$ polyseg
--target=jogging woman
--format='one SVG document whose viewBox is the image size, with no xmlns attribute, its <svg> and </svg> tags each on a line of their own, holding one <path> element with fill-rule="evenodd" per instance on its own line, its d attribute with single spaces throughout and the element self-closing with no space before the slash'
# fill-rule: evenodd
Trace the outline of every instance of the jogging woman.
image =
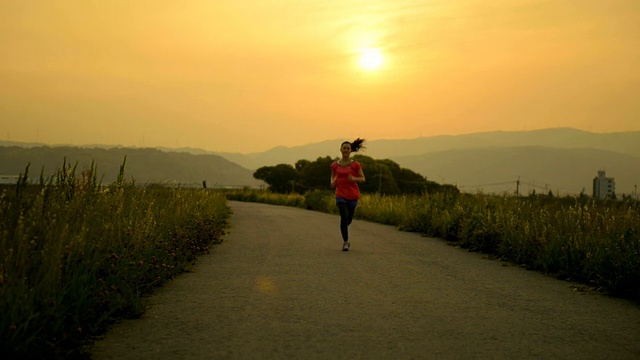
<svg viewBox="0 0 640 360">
<path fill-rule="evenodd" d="M 331 186 L 336 188 L 336 204 L 340 213 L 340 229 L 343 241 L 342 251 L 349 251 L 350 245 L 348 235 L 348 226 L 351 224 L 360 195 L 360 191 L 357 182 L 365 182 L 365 178 L 362 167 L 359 163 L 351 158 L 351 153 L 356 152 L 364 148 L 363 145 L 364 139 L 359 138 L 351 142 L 345 141 L 340 145 L 341 158 L 335 161 L 331 165 Z"/>
</svg>

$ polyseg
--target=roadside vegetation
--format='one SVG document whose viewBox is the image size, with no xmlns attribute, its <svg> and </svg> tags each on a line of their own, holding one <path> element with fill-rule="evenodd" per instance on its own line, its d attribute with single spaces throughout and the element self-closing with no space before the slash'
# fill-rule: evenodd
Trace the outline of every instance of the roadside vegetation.
<svg viewBox="0 0 640 360">
<path fill-rule="evenodd" d="M 386 195 L 363 193 L 356 212 L 356 218 L 396 226 L 402 230 L 420 233 L 425 236 L 442 238 L 450 243 L 470 250 L 488 254 L 494 258 L 516 263 L 530 269 L 554 275 L 560 278 L 582 282 L 592 288 L 625 298 L 640 299 L 640 203 L 631 199 L 621 201 L 592 199 L 585 196 L 560 198 L 544 195 L 521 197 L 509 195 L 463 194 L 442 188 L 443 191 L 422 194 Z M 268 191 L 242 190 L 227 193 L 227 198 L 232 200 L 261 202 L 280 205 L 291 205 L 312 210 L 333 213 L 337 213 L 333 192 L 326 190 L 315 190 L 302 194 L 287 194 L 279 195 Z"/>
<path fill-rule="evenodd" d="M 207 252 L 210 245 L 220 242 L 230 212 L 223 194 L 204 190 L 171 188 L 156 184 L 136 185 L 134 181 L 125 181 L 123 163 L 116 181 L 108 186 L 99 183 L 95 166 L 77 175 L 75 168 L 65 163 L 52 177 L 45 178 L 41 175 L 39 184 L 28 184 L 28 166 L 17 185 L 0 187 L 0 333 L 0 352 L 3 358 L 59 358 L 80 357 L 83 343 L 92 336 L 102 333 L 109 325 L 122 318 L 139 316 L 144 310 L 143 298 L 156 287 L 189 268 L 199 255 Z"/>
<path fill-rule="evenodd" d="M 67 358 L 81 356 L 83 344 L 119 319 L 139 316 L 144 310 L 144 297 L 166 281 L 189 268 L 199 255 L 208 252 L 210 245 L 221 242 L 230 212 L 226 200 L 261 202 L 333 213 L 337 213 L 333 192 L 330 188 L 328 166 L 332 160 L 327 156 L 313 162 L 301 160 L 294 166 L 279 166 L 259 168 L 253 176 L 269 184 L 269 190 L 251 189 L 218 191 L 169 187 L 162 184 L 139 184 L 125 179 L 124 162 L 114 183 L 103 185 L 96 177 L 97 171 L 94 165 L 78 174 L 67 162 L 49 178 L 41 175 L 38 184 L 29 184 L 28 167 L 16 185 L 0 187 L 0 352 L 4 358 Z M 363 194 L 356 213 L 356 218 L 396 226 L 400 229 L 443 239 L 453 244 L 563 278 L 580 281 L 594 288 L 622 297 L 640 299 L 640 203 L 627 198 L 621 201 L 592 199 L 586 196 L 559 198 L 549 195 L 520 197 L 508 195 L 461 194 L 455 186 L 437 184 L 388 160 L 377 160 L 357 155 L 367 170 L 367 182 L 362 185 Z"/>
</svg>

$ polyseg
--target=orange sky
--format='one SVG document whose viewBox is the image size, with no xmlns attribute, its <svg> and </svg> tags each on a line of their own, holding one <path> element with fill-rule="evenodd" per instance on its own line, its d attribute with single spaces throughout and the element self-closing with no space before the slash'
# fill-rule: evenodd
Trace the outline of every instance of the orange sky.
<svg viewBox="0 0 640 360">
<path fill-rule="evenodd" d="M 194 147 L 223 152 L 260 152 L 279 145 L 292 146 L 330 139 L 350 139 L 359 136 L 372 139 L 401 138 L 500 130 L 529 130 L 553 127 L 571 127 L 597 132 L 640 130 L 640 2 L 636 0 L 460 0 L 403 0 L 389 1 L 361 0 L 215 0 L 168 1 L 9 0 L 0 2 L 0 140 L 33 141 L 55 144 L 118 144 L 128 146 Z M 358 64 L 361 50 L 377 47 L 385 58 L 381 68 L 367 71 Z"/>
</svg>

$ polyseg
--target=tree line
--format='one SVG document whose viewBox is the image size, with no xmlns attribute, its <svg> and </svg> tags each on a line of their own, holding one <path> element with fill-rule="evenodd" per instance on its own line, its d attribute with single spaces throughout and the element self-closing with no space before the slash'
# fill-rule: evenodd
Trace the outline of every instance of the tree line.
<svg viewBox="0 0 640 360">
<path fill-rule="evenodd" d="M 367 181 L 358 185 L 362 193 L 376 193 L 387 195 L 418 194 L 449 191 L 457 193 L 460 191 L 455 186 L 446 184 L 443 185 L 429 180 L 424 176 L 409 169 L 403 168 L 394 161 L 387 159 L 379 160 L 363 155 L 356 155 L 352 158 L 362 165 Z M 268 186 L 268 190 L 277 193 L 285 194 L 290 193 L 303 193 L 316 190 L 331 190 L 330 182 L 331 166 L 332 162 L 337 161 L 329 156 L 324 156 L 312 161 L 304 159 L 298 160 L 293 166 L 289 164 L 280 164 L 273 166 L 264 166 L 257 169 L 253 174 L 254 178 L 264 181 Z"/>
</svg>

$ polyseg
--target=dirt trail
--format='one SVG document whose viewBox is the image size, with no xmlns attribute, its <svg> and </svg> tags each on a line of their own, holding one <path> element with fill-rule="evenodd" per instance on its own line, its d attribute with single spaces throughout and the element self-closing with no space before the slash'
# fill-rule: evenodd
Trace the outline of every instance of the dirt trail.
<svg viewBox="0 0 640 360">
<path fill-rule="evenodd" d="M 113 329 L 91 349 L 95 359 L 452 359 L 484 358 L 499 359 L 640 359 L 640 306 L 632 302 L 574 290 L 576 285 L 492 260 L 446 245 L 444 241 L 398 231 L 393 227 L 355 220 L 351 227 L 351 252 L 342 252 L 337 216 L 292 208 L 249 203 L 229 202 L 234 212 L 231 219 L 232 227 L 223 244 L 214 247 L 211 254 L 200 258 L 192 273 L 181 275 L 160 289 L 150 300 L 150 307 L 141 319 L 124 321 Z"/>
</svg>

